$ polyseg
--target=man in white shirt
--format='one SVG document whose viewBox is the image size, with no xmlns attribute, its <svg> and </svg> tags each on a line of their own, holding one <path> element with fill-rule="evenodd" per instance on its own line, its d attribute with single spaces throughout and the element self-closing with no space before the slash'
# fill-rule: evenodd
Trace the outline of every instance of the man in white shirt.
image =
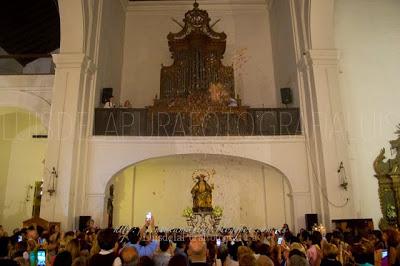
<svg viewBox="0 0 400 266">
<path fill-rule="evenodd" d="M 113 96 L 110 96 L 104 106 L 104 108 L 114 108 L 115 106 L 112 101 L 113 101 Z"/>
</svg>

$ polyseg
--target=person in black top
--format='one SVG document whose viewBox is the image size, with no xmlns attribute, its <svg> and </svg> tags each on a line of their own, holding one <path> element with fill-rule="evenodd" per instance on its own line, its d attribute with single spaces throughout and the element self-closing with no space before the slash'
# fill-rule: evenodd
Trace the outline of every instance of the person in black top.
<svg viewBox="0 0 400 266">
<path fill-rule="evenodd" d="M 9 251 L 8 246 L 10 241 L 9 237 L 0 237 L 0 265 L 5 266 L 17 266 L 18 264 L 17 262 L 9 258 L 8 255 Z"/>
<path fill-rule="evenodd" d="M 56 256 L 54 263 L 54 266 L 71 266 L 72 264 L 72 257 L 71 253 L 67 251 L 64 251 L 60 253 Z"/>
</svg>

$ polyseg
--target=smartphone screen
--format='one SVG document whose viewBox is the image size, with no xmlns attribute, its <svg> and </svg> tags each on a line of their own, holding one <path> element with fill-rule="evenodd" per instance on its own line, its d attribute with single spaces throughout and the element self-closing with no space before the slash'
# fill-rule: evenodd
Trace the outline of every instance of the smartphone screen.
<svg viewBox="0 0 400 266">
<path fill-rule="evenodd" d="M 151 220 L 152 216 L 151 212 L 148 212 L 146 215 L 146 219 L 149 220 Z"/>
<path fill-rule="evenodd" d="M 217 239 L 216 241 L 216 245 L 219 247 L 221 244 L 221 239 Z"/>
<path fill-rule="evenodd" d="M 283 237 L 279 237 L 277 243 L 279 245 L 281 245 L 283 240 Z"/>
<path fill-rule="evenodd" d="M 37 257 L 35 252 L 33 251 L 32 250 L 29 254 L 29 259 L 30 265 L 35 265 L 37 260 L 36 259 Z"/>
<path fill-rule="evenodd" d="M 22 242 L 23 238 L 22 240 L 22 235 L 19 235 L 18 238 L 17 242 L 18 240 L 18 242 Z"/>
<path fill-rule="evenodd" d="M 42 249 L 39 249 L 37 253 L 37 266 L 46 266 L 46 251 Z"/>
<path fill-rule="evenodd" d="M 389 264 L 388 251 L 385 249 L 384 248 L 381 252 L 381 266 L 389 266 Z"/>
</svg>

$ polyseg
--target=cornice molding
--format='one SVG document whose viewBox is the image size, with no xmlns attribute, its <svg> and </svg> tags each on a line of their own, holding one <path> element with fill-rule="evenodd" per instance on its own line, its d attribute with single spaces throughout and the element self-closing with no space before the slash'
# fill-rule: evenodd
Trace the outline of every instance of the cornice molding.
<svg viewBox="0 0 400 266">
<path fill-rule="evenodd" d="M 127 143 L 136 144 L 181 144 L 234 144 L 236 145 L 254 143 L 305 143 L 305 137 L 301 135 L 299 136 L 245 136 L 239 137 L 235 136 L 227 137 L 163 137 L 147 137 L 111 136 L 92 136 L 89 141 L 93 143 L 112 144 L 129 144 Z"/>
<path fill-rule="evenodd" d="M 96 67 L 92 60 L 84 54 L 82 53 L 69 53 L 64 54 L 53 54 L 52 57 L 57 69 L 76 68 L 83 68 L 85 71 L 90 72 L 94 72 L 96 69 Z"/>
<path fill-rule="evenodd" d="M 310 50 L 304 54 L 303 59 L 307 61 L 307 65 L 329 65 L 333 66 L 334 65 L 338 65 L 339 61 L 339 56 L 340 54 L 338 50 L 332 50 Z"/>
<path fill-rule="evenodd" d="M 126 12 L 129 2 L 129 0 L 119 0 L 122 8 L 124 11 L 125 12 Z"/>
<path fill-rule="evenodd" d="M 200 4 L 200 8 L 209 11 L 231 11 L 229 12 L 235 11 L 239 12 L 241 11 L 245 12 L 254 11 L 267 11 L 269 7 L 270 0 L 205 0 L 197 2 Z M 182 0 L 180 1 L 174 0 L 176 1 L 133 1 L 135 2 L 129 1 L 127 8 L 127 12 L 140 12 L 153 11 L 162 12 L 166 13 L 175 11 L 180 12 L 191 9 L 193 5 L 193 1 Z"/>
</svg>

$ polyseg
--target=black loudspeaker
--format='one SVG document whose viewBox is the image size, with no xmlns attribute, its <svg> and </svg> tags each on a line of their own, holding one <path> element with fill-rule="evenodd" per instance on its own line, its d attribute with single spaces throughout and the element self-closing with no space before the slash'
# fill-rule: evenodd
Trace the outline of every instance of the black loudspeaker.
<svg viewBox="0 0 400 266">
<path fill-rule="evenodd" d="M 318 215 L 316 214 L 305 214 L 306 229 L 311 232 L 314 225 L 318 225 Z"/>
<path fill-rule="evenodd" d="M 91 218 L 91 216 L 79 216 L 79 231 L 81 231 L 81 232 L 85 230 L 87 228 L 87 224 Z"/>
<path fill-rule="evenodd" d="M 292 96 L 292 92 L 291 88 L 281 88 L 280 90 L 281 96 L 281 98 L 282 104 L 288 105 L 286 104 L 291 104 L 293 100 Z"/>
<path fill-rule="evenodd" d="M 113 88 L 103 88 L 102 92 L 101 103 L 101 104 L 105 104 L 108 100 L 113 94 Z"/>
</svg>

